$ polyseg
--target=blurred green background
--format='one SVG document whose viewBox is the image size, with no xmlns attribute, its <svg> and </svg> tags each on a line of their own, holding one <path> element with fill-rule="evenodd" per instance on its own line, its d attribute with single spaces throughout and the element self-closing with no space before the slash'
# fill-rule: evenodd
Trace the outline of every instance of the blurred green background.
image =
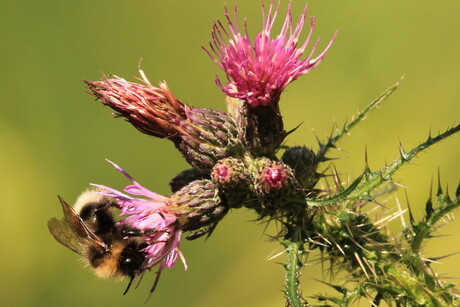
<svg viewBox="0 0 460 307">
<path fill-rule="evenodd" d="M 122 297 L 127 282 L 99 280 L 77 260 L 77 256 L 54 241 L 47 231 L 46 223 L 49 218 L 62 215 L 56 196 L 61 195 L 71 203 L 91 181 L 121 189 L 129 182 L 103 160 L 107 157 L 122 166 L 141 183 L 159 193 L 169 195 L 168 181 L 187 166 L 171 144 L 142 134 L 120 119 L 113 119 L 110 110 L 99 105 L 85 91 L 82 79 L 97 80 L 102 74 L 114 74 L 131 80 L 137 75 L 139 60 L 150 81 L 166 80 L 177 97 L 195 106 L 224 109 L 224 96 L 213 82 L 218 69 L 199 47 L 208 43 L 212 21 L 223 16 L 223 0 L 141 1 L 69 1 L 44 0 L 40 1 L 2 1 L 0 5 L 1 68 L 0 157 L 0 186 L 2 198 L 1 223 L 0 300 L 3 306 L 142 306 L 155 274 L 147 274 L 139 288 Z M 370 167 L 375 170 L 397 157 L 399 139 L 408 150 L 426 138 L 430 130 L 435 133 L 459 121 L 460 107 L 460 2 L 452 0 L 439 2 L 422 0 L 390 1 L 330 1 L 309 0 L 309 14 L 317 17 L 314 37 L 322 36 L 321 50 L 336 29 L 340 30 L 337 40 L 320 66 L 288 87 L 282 98 L 282 107 L 287 129 L 304 123 L 289 139 L 289 144 L 316 146 L 311 127 L 321 138 L 330 132 L 334 120 L 341 124 L 404 74 L 406 78 L 397 92 L 346 138 L 340 144 L 345 151 L 335 155 L 346 158 L 334 162 L 344 177 L 358 175 L 363 168 L 365 145 L 368 151 Z M 165 272 L 148 306 L 283 306 L 283 271 L 277 260 L 267 261 L 269 256 L 282 250 L 276 243 L 270 242 L 266 234 L 275 234 L 276 228 L 270 227 L 264 235 L 264 226 L 250 222 L 256 215 L 244 209 L 229 213 L 210 239 L 183 243 L 183 252 L 190 268 L 186 273 L 180 265 Z M 432 179 L 440 168 L 443 185 L 448 184 L 452 193 L 458 183 L 460 138 L 456 135 L 418 157 L 413 165 L 405 168 L 394 177 L 405 186 L 415 215 L 420 216 Z M 433 240 L 425 249 L 426 256 L 438 256 L 459 251 L 460 222 L 453 222 L 442 229 L 442 233 L 453 236 Z M 247 17 L 251 34 L 260 29 L 260 1 L 239 1 L 239 16 Z M 321 266 L 307 266 L 303 272 L 303 295 L 329 291 L 312 278 L 321 278 Z M 460 276 L 459 256 L 452 256 L 436 267 L 441 274 Z M 299 15 L 305 2 L 296 0 L 293 7 L 295 19 Z M 287 1 L 282 2 L 282 13 L 286 11 Z M 395 206 L 392 198 L 387 206 Z"/>
</svg>

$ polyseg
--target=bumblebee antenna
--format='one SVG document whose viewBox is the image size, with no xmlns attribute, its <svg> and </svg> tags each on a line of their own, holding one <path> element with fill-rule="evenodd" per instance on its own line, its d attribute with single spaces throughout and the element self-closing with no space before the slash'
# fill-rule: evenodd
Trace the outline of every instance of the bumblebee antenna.
<svg viewBox="0 0 460 307">
<path fill-rule="evenodd" d="M 123 294 L 124 295 L 126 295 L 129 290 L 132 283 L 135 277 L 136 276 L 131 276 L 130 280 L 126 289 Z"/>
</svg>

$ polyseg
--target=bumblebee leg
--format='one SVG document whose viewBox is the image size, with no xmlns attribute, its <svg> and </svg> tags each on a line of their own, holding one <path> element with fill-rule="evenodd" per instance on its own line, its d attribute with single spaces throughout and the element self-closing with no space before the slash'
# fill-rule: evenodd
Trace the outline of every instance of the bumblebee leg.
<svg viewBox="0 0 460 307">
<path fill-rule="evenodd" d="M 193 240 L 201 237 L 205 235 L 207 235 L 207 237 L 209 237 L 217 226 L 217 223 L 210 226 L 204 228 L 198 229 L 199 230 L 193 232 L 186 237 L 187 240 Z"/>
<path fill-rule="evenodd" d="M 135 237 L 148 235 L 158 233 L 168 233 L 169 235 L 169 231 L 167 230 L 147 229 L 139 230 L 141 229 L 131 228 L 127 228 L 122 230 L 122 235 L 128 237 Z"/>
<path fill-rule="evenodd" d="M 193 232 L 186 237 L 187 240 L 193 240 L 201 237 L 209 233 L 211 231 L 208 229 L 203 229 Z"/>
</svg>

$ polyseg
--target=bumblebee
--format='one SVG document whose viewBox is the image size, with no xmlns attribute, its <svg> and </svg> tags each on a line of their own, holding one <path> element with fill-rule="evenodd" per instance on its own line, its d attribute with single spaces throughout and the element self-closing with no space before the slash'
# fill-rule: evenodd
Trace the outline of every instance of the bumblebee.
<svg viewBox="0 0 460 307">
<path fill-rule="evenodd" d="M 80 255 L 97 276 L 104 278 L 118 278 L 129 277 L 130 281 L 123 295 L 127 293 L 134 279 L 145 271 L 145 255 L 142 249 L 146 247 L 146 243 L 142 243 L 135 239 L 128 237 L 140 235 L 135 231 L 131 230 L 117 224 L 112 211 L 118 206 L 111 198 L 100 194 L 101 190 L 89 190 L 80 194 L 73 208 L 58 195 L 64 214 L 64 219 L 51 218 L 48 222 L 49 231 L 58 242 Z"/>
</svg>

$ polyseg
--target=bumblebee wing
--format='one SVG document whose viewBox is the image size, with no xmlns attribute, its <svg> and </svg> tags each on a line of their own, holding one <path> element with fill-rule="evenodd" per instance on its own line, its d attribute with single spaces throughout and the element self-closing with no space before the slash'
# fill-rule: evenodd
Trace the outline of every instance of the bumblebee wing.
<svg viewBox="0 0 460 307">
<path fill-rule="evenodd" d="M 53 218 L 48 221 L 48 228 L 50 232 L 56 240 L 56 241 L 70 249 L 78 254 L 82 255 L 83 249 L 84 251 L 84 247 L 80 238 L 79 239 L 70 227 L 69 228 L 69 223 L 63 219 L 59 220 L 55 218 Z"/>
<path fill-rule="evenodd" d="M 108 248 L 106 244 L 92 231 L 88 227 L 73 208 L 69 205 L 59 196 L 58 197 L 61 203 L 64 215 L 64 219 L 60 220 L 53 218 L 48 223 L 48 228 L 57 241 L 72 250 L 81 255 L 86 245 L 90 244 L 95 244 L 102 250 L 107 250 Z"/>
<path fill-rule="evenodd" d="M 87 243 L 89 242 L 98 245 L 102 249 L 107 250 L 107 245 L 102 241 L 100 237 L 95 234 L 86 224 L 80 217 L 74 209 L 69 205 L 59 196 L 58 197 L 62 206 L 64 214 L 64 218 L 70 226 L 75 234 L 84 242 Z"/>
</svg>

